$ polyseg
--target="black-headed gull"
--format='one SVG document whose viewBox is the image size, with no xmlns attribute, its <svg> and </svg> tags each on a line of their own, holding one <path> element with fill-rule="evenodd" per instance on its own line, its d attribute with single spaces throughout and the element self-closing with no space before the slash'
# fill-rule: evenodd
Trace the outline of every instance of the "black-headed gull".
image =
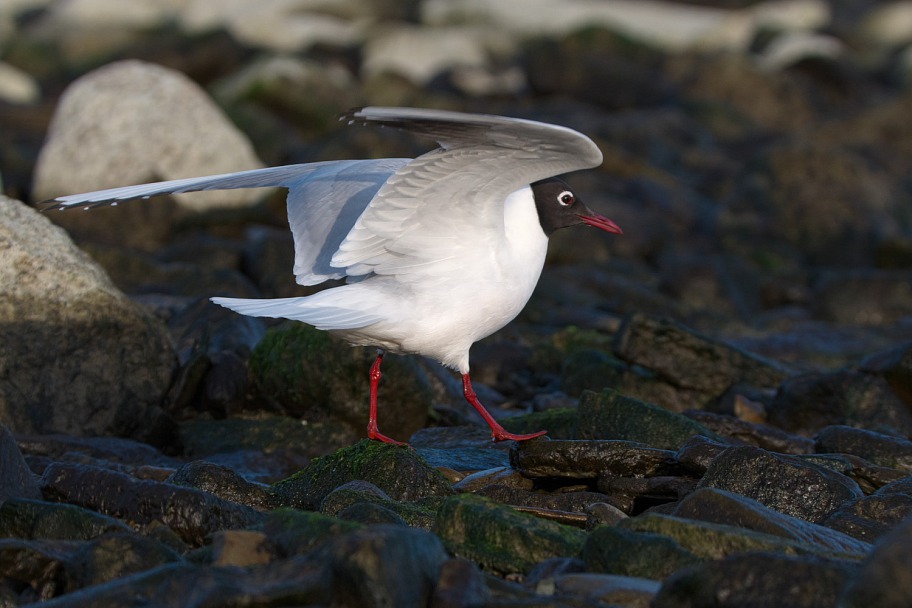
<svg viewBox="0 0 912 608">
<path fill-rule="evenodd" d="M 441 147 L 416 158 L 334 161 L 274 167 L 206 177 L 182 179 L 60 197 L 44 203 L 46 209 L 89 208 L 126 200 L 192 191 L 263 187 L 286 187 L 288 216 L 295 243 L 294 277 L 301 285 L 315 285 L 331 279 L 346 279 L 347 283 L 307 297 L 272 299 L 211 298 L 216 303 L 246 315 L 291 318 L 333 333 L 352 344 L 378 347 L 378 355 L 370 371 L 369 438 L 399 444 L 377 429 L 377 397 L 384 352 L 421 354 L 432 358 L 462 374 L 464 396 L 491 427 L 493 440 L 525 440 L 544 435 L 546 431 L 523 435 L 508 433 L 479 402 L 469 376 L 470 345 L 502 328 L 518 314 L 529 299 L 543 269 L 549 235 L 558 229 L 584 223 L 612 233 L 622 233 L 614 222 L 589 210 L 567 184 L 553 176 L 600 165 L 603 154 L 588 137 L 568 128 L 523 119 L 425 109 L 366 107 L 342 115 L 349 124 L 389 126 L 435 138 Z"/>
</svg>

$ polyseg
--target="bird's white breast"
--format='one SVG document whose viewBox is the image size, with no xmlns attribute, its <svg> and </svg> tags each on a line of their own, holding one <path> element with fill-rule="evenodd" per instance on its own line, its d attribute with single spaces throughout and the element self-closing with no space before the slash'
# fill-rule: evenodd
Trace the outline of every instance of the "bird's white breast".
<svg viewBox="0 0 912 608">
<path fill-rule="evenodd" d="M 358 284 L 359 288 L 373 292 L 370 296 L 371 301 L 388 300 L 390 313 L 394 308 L 400 313 L 388 322 L 381 322 L 363 330 L 338 332 L 353 343 L 378 345 L 393 352 L 421 353 L 462 372 L 467 372 L 469 349 L 473 343 L 499 330 L 517 316 L 529 299 L 538 281 L 544 264 L 548 239 L 540 225 L 531 188 L 525 187 L 509 195 L 504 201 L 504 233 L 495 239 L 480 235 L 463 235 L 473 241 L 472 254 L 463 258 L 458 268 L 454 268 L 443 284 L 439 282 L 431 289 L 425 281 L 405 287 L 393 277 L 375 277 Z"/>
</svg>

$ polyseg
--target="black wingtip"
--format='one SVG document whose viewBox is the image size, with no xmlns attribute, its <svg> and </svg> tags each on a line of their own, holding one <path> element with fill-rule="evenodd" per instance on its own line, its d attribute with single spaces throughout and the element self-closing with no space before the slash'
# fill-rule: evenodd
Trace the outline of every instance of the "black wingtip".
<svg viewBox="0 0 912 608">
<path fill-rule="evenodd" d="M 66 209 L 66 206 L 61 205 L 61 201 L 55 198 L 42 201 L 35 204 L 34 207 L 40 212 L 46 212 L 56 210 L 62 210 Z"/>
<path fill-rule="evenodd" d="M 360 106 L 358 107 L 354 107 L 338 115 L 338 120 L 341 122 L 345 121 L 348 125 L 359 124 L 364 124 L 367 122 L 357 115 L 364 110 L 364 106 Z"/>
</svg>

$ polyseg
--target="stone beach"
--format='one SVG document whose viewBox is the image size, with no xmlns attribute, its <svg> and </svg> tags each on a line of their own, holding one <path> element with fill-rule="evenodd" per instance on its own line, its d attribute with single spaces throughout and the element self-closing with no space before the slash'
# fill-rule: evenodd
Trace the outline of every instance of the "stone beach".
<svg viewBox="0 0 912 608">
<path fill-rule="evenodd" d="M 912 122 L 912 2 L 703 0 L 692 2 L 610 0 L 270 0 L 253 4 L 226 0 L 13 0 L 0 10 L 0 606 L 335 606 L 720 608 L 912 606 Z M 416 106 L 507 115 L 565 125 L 589 135 L 605 153 L 603 166 L 567 177 L 587 204 L 625 229 L 617 236 L 581 228 L 555 233 L 541 283 L 517 320 L 472 348 L 472 375 L 479 397 L 511 433 L 549 430 L 547 439 L 493 444 L 480 417 L 463 401 L 458 376 L 421 357 L 387 356 L 380 396 L 382 430 L 411 449 L 365 441 L 371 348 L 353 348 L 303 324 L 241 316 L 209 303 L 209 296 L 292 297 L 315 292 L 295 284 L 283 192 L 253 190 L 187 194 L 93 210 L 39 213 L 34 204 L 61 194 L 267 166 L 348 158 L 418 156 L 435 144 L 391 130 L 347 127 L 336 116 L 360 105 Z"/>
</svg>

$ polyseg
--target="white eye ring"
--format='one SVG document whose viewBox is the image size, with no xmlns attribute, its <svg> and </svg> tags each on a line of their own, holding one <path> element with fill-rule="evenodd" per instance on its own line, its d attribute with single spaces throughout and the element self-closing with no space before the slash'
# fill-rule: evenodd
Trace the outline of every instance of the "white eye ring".
<svg viewBox="0 0 912 608">
<path fill-rule="evenodd" d="M 563 191 L 557 196 L 557 200 L 560 205 L 566 207 L 571 205 L 575 202 L 575 198 L 572 192 L 568 191 Z"/>
</svg>

